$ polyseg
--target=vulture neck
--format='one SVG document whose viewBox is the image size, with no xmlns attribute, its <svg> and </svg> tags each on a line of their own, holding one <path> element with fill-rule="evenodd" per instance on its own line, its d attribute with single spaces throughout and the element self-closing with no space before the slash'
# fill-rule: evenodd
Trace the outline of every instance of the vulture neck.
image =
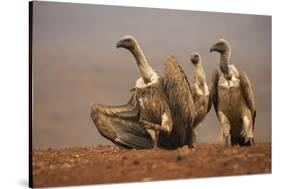
<svg viewBox="0 0 281 189">
<path fill-rule="evenodd" d="M 231 75 L 228 64 L 229 64 L 230 56 L 230 51 L 225 51 L 227 52 L 222 53 L 220 59 L 220 64 L 219 62 L 220 69 L 224 75 L 226 79 L 229 79 L 227 80 L 231 79 Z"/>
<path fill-rule="evenodd" d="M 150 82 L 151 82 L 151 77 L 153 76 L 154 72 L 153 70 L 148 63 L 145 56 L 144 56 L 143 52 L 139 46 L 140 45 L 136 45 L 136 47 L 131 50 L 131 51 L 134 56 L 136 60 L 139 72 L 142 78 L 146 84 Z"/>
<path fill-rule="evenodd" d="M 193 65 L 193 72 L 194 82 L 199 84 L 199 86 L 204 86 L 206 82 L 206 79 L 204 70 L 201 63 L 201 59 L 196 65 Z"/>
</svg>

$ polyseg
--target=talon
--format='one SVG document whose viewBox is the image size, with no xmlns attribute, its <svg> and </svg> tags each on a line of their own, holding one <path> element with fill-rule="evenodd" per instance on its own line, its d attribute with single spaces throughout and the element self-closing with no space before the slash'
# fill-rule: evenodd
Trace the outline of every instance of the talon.
<svg viewBox="0 0 281 189">
<path fill-rule="evenodd" d="M 246 141 L 245 144 L 249 146 L 254 146 L 255 145 L 255 141 L 254 138 L 250 137 L 252 138 L 246 138 L 245 141 Z"/>
<path fill-rule="evenodd" d="M 143 125 L 144 129 L 149 129 L 157 131 L 162 131 L 166 133 L 167 131 L 168 133 L 167 129 L 157 124 L 151 123 L 147 121 L 143 120 L 141 121 L 140 121 Z"/>
<path fill-rule="evenodd" d="M 191 151 L 195 150 L 194 145 L 192 144 L 187 146 L 189 147 L 189 149 L 193 150 Z"/>
<path fill-rule="evenodd" d="M 167 128 L 163 127 L 160 125 L 146 121 L 147 120 L 140 120 L 140 124 L 141 123 L 143 128 L 149 133 L 153 142 L 153 148 L 156 149 L 158 148 L 158 141 L 159 133 L 162 132 L 165 134 L 168 134 L 169 132 Z"/>
</svg>

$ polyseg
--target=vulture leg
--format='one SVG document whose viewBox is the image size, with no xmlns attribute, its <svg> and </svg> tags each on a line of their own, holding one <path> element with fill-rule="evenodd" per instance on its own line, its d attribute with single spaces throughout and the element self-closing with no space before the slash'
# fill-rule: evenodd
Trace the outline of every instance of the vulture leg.
<svg viewBox="0 0 281 189">
<path fill-rule="evenodd" d="M 197 129 L 195 126 L 192 130 L 192 141 L 195 142 L 197 141 Z"/>
<path fill-rule="evenodd" d="M 250 146 L 254 146 L 255 144 L 254 138 L 250 138 L 249 141 Z"/>
<path fill-rule="evenodd" d="M 218 114 L 219 119 L 221 127 L 223 134 L 225 145 L 226 147 L 231 145 L 231 140 L 230 131 L 231 127 L 229 119 L 228 119 L 224 113 L 220 111 Z"/>
<path fill-rule="evenodd" d="M 146 130 L 149 134 L 151 137 L 153 144 L 153 148 L 156 149 L 158 148 L 158 143 L 159 131 L 157 130 L 150 129 L 146 129 Z"/>
<path fill-rule="evenodd" d="M 254 139 L 252 138 L 247 138 L 249 139 L 246 138 L 242 138 L 244 139 L 240 142 L 240 146 L 254 146 L 255 144 Z"/>
<path fill-rule="evenodd" d="M 231 139 L 231 135 L 230 134 L 226 136 L 225 137 L 225 146 L 227 147 L 232 145 Z"/>
<path fill-rule="evenodd" d="M 249 114 L 244 115 L 242 118 L 243 122 L 241 135 L 243 136 L 244 140 L 244 145 L 250 145 L 250 146 L 254 145 L 253 132 L 253 121 L 252 121 L 250 112 L 246 112 Z"/>
<path fill-rule="evenodd" d="M 158 148 L 158 144 L 159 134 L 161 132 L 167 133 L 170 131 L 164 126 L 166 125 L 161 126 L 161 125 L 150 122 L 148 121 L 143 120 L 139 121 L 142 123 L 144 129 L 149 133 L 154 144 L 154 149 Z"/>
</svg>

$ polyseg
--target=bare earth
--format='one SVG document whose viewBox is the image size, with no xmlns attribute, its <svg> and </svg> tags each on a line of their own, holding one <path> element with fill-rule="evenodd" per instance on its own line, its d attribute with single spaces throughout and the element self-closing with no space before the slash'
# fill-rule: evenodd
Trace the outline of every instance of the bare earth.
<svg viewBox="0 0 281 189">
<path fill-rule="evenodd" d="M 238 147 L 238 146 L 226 148 L 218 144 L 196 144 L 194 150 L 191 150 L 186 147 L 171 151 L 159 149 L 155 150 L 121 150 L 113 146 L 99 146 L 95 148 L 76 148 L 55 149 L 33 150 L 33 179 L 34 187 L 59 186 L 88 184 L 109 183 L 126 182 L 145 181 L 169 179 L 176 179 L 202 177 L 235 175 L 250 174 L 271 173 L 271 144 L 258 144 L 253 147 Z"/>
</svg>

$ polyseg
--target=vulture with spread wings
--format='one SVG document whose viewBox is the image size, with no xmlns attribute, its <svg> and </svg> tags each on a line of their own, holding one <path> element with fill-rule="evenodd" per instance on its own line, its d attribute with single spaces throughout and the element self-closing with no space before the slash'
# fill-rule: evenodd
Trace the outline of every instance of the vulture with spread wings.
<svg viewBox="0 0 281 189">
<path fill-rule="evenodd" d="M 127 104 L 119 106 L 109 106 L 94 104 L 91 107 L 91 116 L 100 134 L 120 147 L 129 149 L 133 148 L 137 149 L 152 148 L 161 147 L 159 148 L 174 149 L 186 145 L 192 148 L 192 129 L 194 114 L 194 106 L 189 82 L 180 66 L 176 62 L 175 58 L 171 56 L 165 60 L 165 73 L 163 77 L 159 76 L 148 63 L 136 39 L 131 36 L 124 36 L 117 44 L 117 48 L 124 48 L 130 51 L 133 55 L 136 61 L 139 73 L 141 77 L 137 80 L 130 99 Z"/>
</svg>

